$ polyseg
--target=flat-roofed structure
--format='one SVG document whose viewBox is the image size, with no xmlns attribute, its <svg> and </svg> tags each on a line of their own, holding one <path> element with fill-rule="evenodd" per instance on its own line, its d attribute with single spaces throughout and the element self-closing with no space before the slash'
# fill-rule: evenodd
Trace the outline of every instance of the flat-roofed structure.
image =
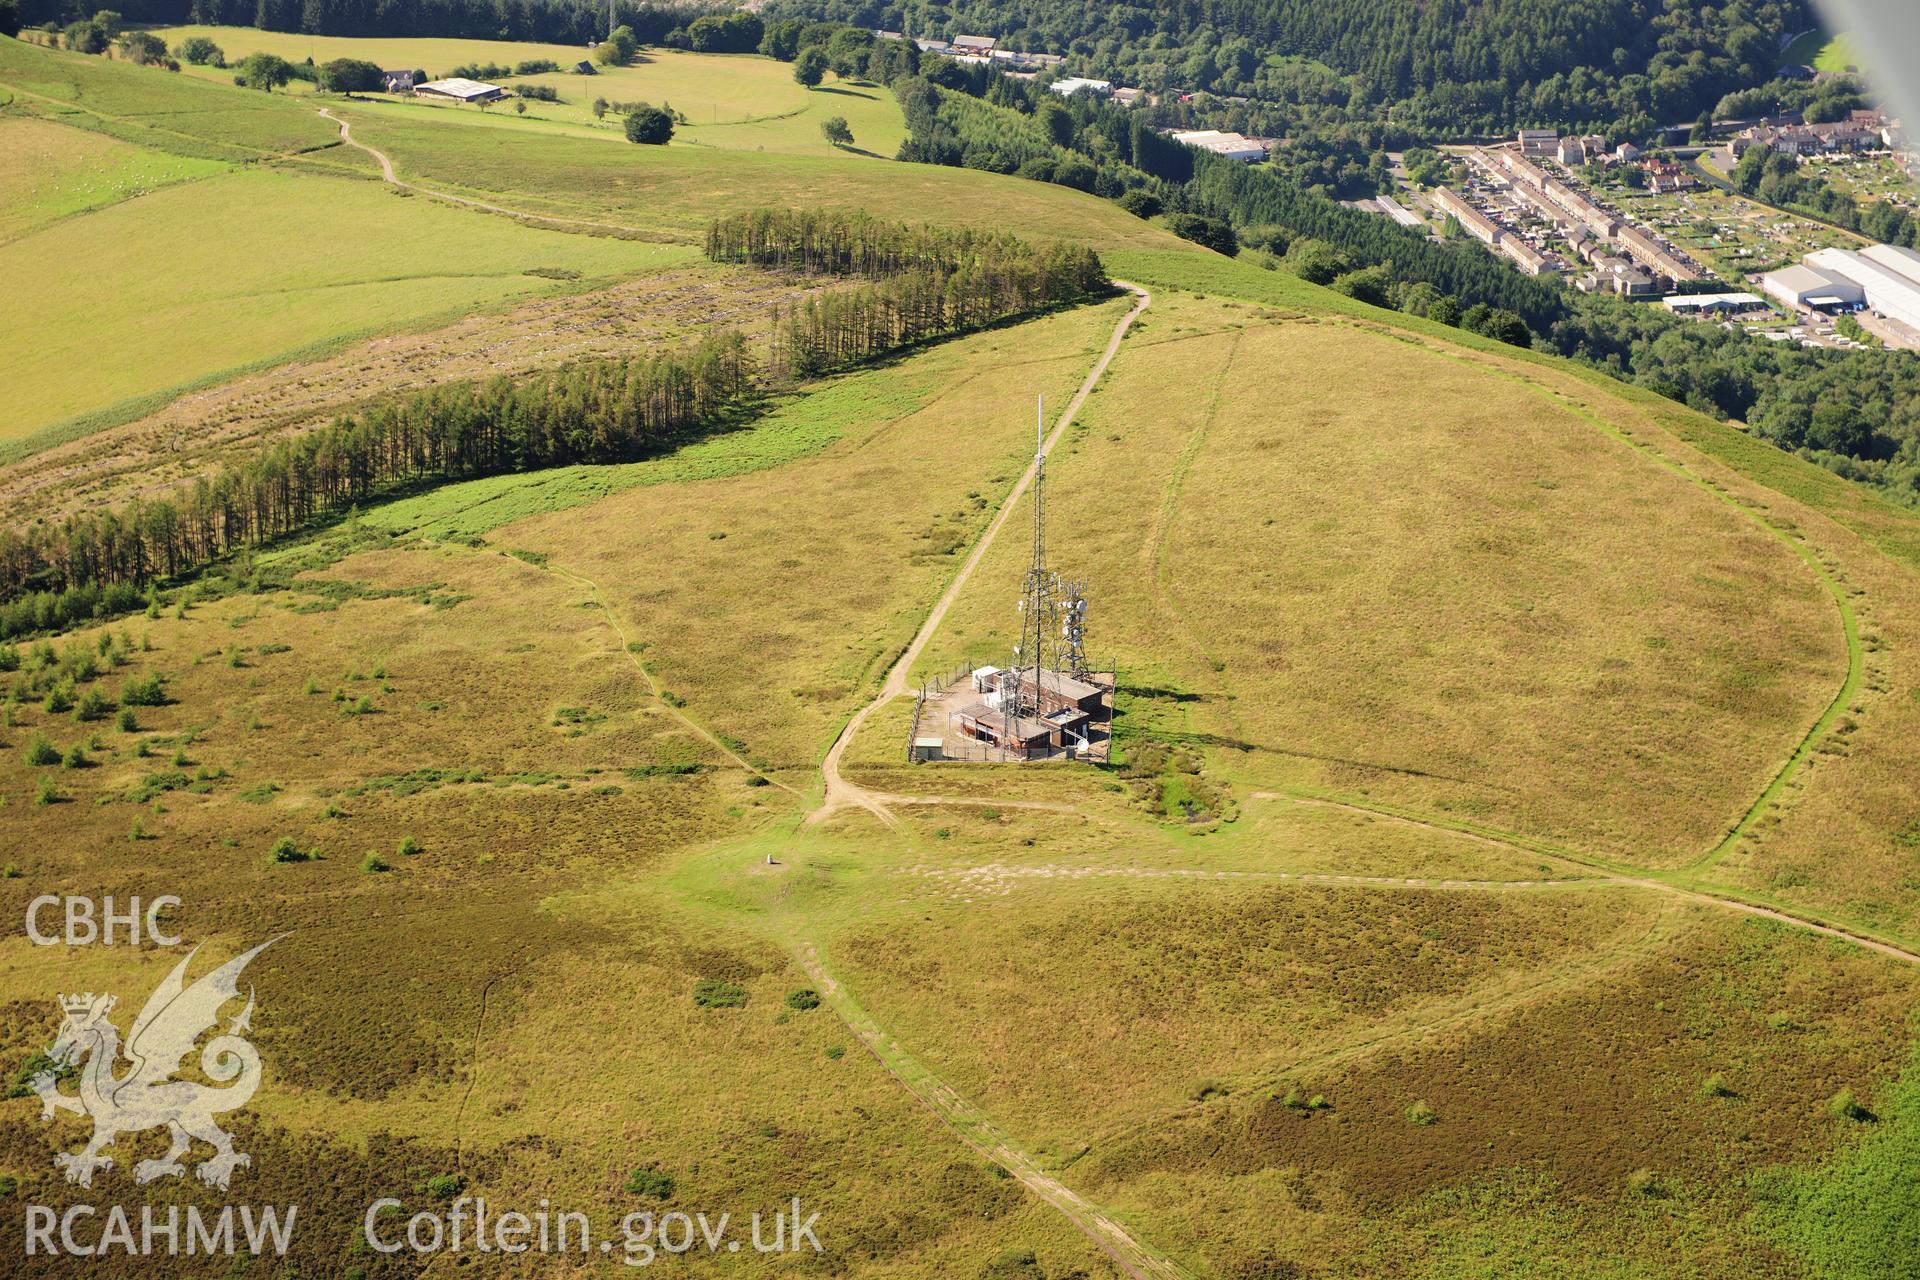
<svg viewBox="0 0 1920 1280">
<path fill-rule="evenodd" d="M 1761 278 L 1761 285 L 1764 292 L 1791 309 L 1833 310 L 1864 305 L 1866 292 L 1853 280 L 1803 264 L 1766 273 Z"/>
<path fill-rule="evenodd" d="M 1915 269 L 1895 255 L 1883 254 L 1870 257 L 1872 250 L 1859 252 L 1836 249 L 1823 249 L 1807 256 L 1805 263 L 1823 274 L 1853 281 L 1864 291 L 1866 306 L 1875 312 L 1913 328 L 1920 329 L 1920 281 L 1904 272 Z M 1889 259 L 1902 263 L 1900 270 L 1888 265 Z"/>
<path fill-rule="evenodd" d="M 1172 131 L 1169 136 L 1175 141 L 1191 147 L 1207 150 L 1222 157 L 1255 164 L 1268 158 L 1268 145 L 1264 141 L 1236 133 L 1213 130 Z"/>
<path fill-rule="evenodd" d="M 454 77 L 418 84 L 413 89 L 415 96 L 476 103 L 491 101 L 506 97 L 506 90 L 502 87 L 462 77 Z"/>
<path fill-rule="evenodd" d="M 1664 307 L 1676 314 L 1707 313 L 1737 313 L 1765 308 L 1768 304 L 1762 296 L 1748 292 L 1728 292 L 1724 293 L 1672 295 L 1663 299 Z"/>
<path fill-rule="evenodd" d="M 1049 86 L 1054 93 L 1066 96 L 1081 92 L 1088 92 L 1102 97 L 1109 96 L 1113 87 L 1110 81 L 1077 77 L 1068 77 L 1055 81 Z"/>
<path fill-rule="evenodd" d="M 1426 224 L 1415 214 L 1406 208 L 1390 195 L 1380 195 L 1375 198 L 1375 202 L 1386 214 L 1391 219 L 1400 225 L 1412 228 L 1424 228 Z"/>
</svg>

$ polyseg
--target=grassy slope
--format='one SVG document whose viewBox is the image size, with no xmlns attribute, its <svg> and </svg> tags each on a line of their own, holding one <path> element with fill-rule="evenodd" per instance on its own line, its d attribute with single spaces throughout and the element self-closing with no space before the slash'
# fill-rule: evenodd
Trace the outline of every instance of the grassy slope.
<svg viewBox="0 0 1920 1280">
<path fill-rule="evenodd" d="M 1837 73 L 1849 71 L 1859 65 L 1847 35 L 1830 35 L 1824 31 L 1816 29 L 1802 34 L 1781 51 L 1780 65 L 1812 65 L 1816 70 Z"/>
<path fill-rule="evenodd" d="M 341 1239 L 370 1190 L 404 1192 L 457 1161 L 491 1197 L 577 1196 L 611 1216 L 622 1169 L 653 1159 L 682 1177 L 684 1202 L 754 1206 L 799 1183 L 827 1188 L 861 1274 L 962 1274 L 1007 1246 L 1036 1248 L 1048 1272 L 1101 1264 L 911 1109 L 832 1024 L 774 1012 L 801 976 L 776 944 L 801 935 L 856 959 L 861 1000 L 915 1031 L 909 1047 L 995 1104 L 1158 1245 L 1216 1275 L 1334 1264 L 1345 1274 L 1476 1275 L 1561 1259 L 1568 1274 L 1799 1275 L 1755 1233 L 1741 1179 L 1755 1162 L 1806 1161 L 1839 1140 L 1816 1102 L 1844 1083 L 1877 1108 L 1916 996 L 1910 975 L 1839 945 L 1669 910 L 1626 946 L 1581 912 L 1557 920 L 1573 962 L 1530 970 L 1527 904 L 1459 906 L 1458 890 L 1104 878 L 1106 870 L 1525 874 L 1520 851 L 1243 793 L 1246 817 L 1214 836 L 1158 824 L 1086 772 L 914 770 L 913 785 L 1072 800 L 1078 811 L 917 808 L 885 834 L 857 815 L 801 835 L 787 827 L 791 796 L 749 782 L 628 665 L 636 657 L 698 717 L 805 784 L 819 746 L 903 639 L 1021 460 L 1031 391 L 1071 387 L 1113 317 L 1109 306 L 963 340 L 848 380 L 748 437 L 612 478 L 613 493 L 579 472 L 438 495 L 394 512 L 399 528 L 485 535 L 551 567 L 453 546 L 384 550 L 342 562 L 319 593 L 239 598 L 147 624 L 178 703 L 144 715 L 152 753 L 105 729 L 91 767 L 50 773 L 73 804 L 37 807 L 18 749 L 0 760 L 0 826 L 28 856 L 0 906 L 70 882 L 188 894 L 192 935 L 248 942 L 263 913 L 296 926 L 297 946 L 262 972 L 262 1042 L 275 1069 L 260 1165 L 295 1184 L 324 1168 Z M 1809 670 L 1833 680 L 1830 620 L 1765 697 L 1717 699 L 1711 672 L 1793 643 L 1827 601 L 1790 544 L 1727 520 L 1767 491 L 1716 465 L 1732 432 L 1660 421 L 1661 403 L 1461 335 L 1395 320 L 1290 281 L 1190 254 L 1116 253 L 1115 268 L 1163 294 L 1058 461 L 1060 556 L 1108 535 L 1096 645 L 1133 633 L 1166 698 L 1144 698 L 1143 719 L 1200 732 L 1209 770 L 1241 785 L 1295 766 L 1218 741 L 1272 689 L 1318 669 L 1318 695 L 1278 706 L 1306 741 L 1413 742 L 1405 718 L 1485 691 L 1487 628 L 1471 582 L 1433 581 L 1408 517 L 1445 528 L 1457 507 L 1561 576 L 1541 586 L 1563 625 L 1534 632 L 1503 608 L 1510 643 L 1553 654 L 1557 680 L 1677 601 L 1694 678 L 1627 686 L 1634 700 L 1729 717 L 1676 776 L 1712 793 L 1810 704 Z M 1889 653 L 1861 730 L 1890 740 L 1815 768 L 1764 851 L 1850 766 L 1911 797 L 1890 699 L 1911 690 L 1911 569 L 1882 557 L 1912 526 L 1785 467 L 1818 509 L 1782 499 L 1764 522 L 1848 573 Z M 55 960 L 15 948 L 0 973 L 7 999 L 42 1001 L 53 986 L 140 989 L 155 965 L 102 951 Z M 1302 584 L 1349 591 L 1367 575 L 1342 538 L 1394 554 L 1403 598 L 1367 598 L 1358 628 L 1274 603 Z M 586 139 L 551 169 L 515 137 L 502 172 L 530 186 L 559 174 L 569 207 L 647 209 L 632 189 L 604 205 Z M 58 1204 L 48 1144 L 74 1137 L 10 1103 L 0 1125 L 28 1198 Z M 646 185 L 679 193 L 824 170 L 748 153 L 692 174 L 649 156 Z M 1647 658 L 1529 723 L 1498 702 L 1490 723 L 1576 742 Z M 977 974 L 1081 1021 L 1070 1038 L 1010 1022 L 990 1000 L 956 1019 Z M 1074 1084 L 1082 1056 L 1122 1090 L 1137 1126 L 1094 1130 Z M 957 621 L 975 642 L 997 624 L 1018 555 L 1003 548 L 975 585 L 1002 605 Z M 1516 768 L 1548 800 L 1551 761 L 1500 761 L 1500 735 L 1470 743 L 1495 791 Z M 127 792 L 177 749 L 202 782 L 139 806 Z M 697 1012 L 686 997 L 698 978 L 737 980 L 752 997 L 740 1016 Z M 879 198 L 890 178 L 936 213 L 915 172 L 874 164 L 832 199 Z M 1649 513 L 1597 563 L 1592 522 L 1615 502 Z M 1045 208 L 1063 233 L 1099 203 L 992 182 Z M 9 746 L 38 730 L 65 746 L 90 730 L 26 705 Z M 282 832 L 330 856 L 302 867 L 267 867 L 261 851 Z M 352 868 L 408 833 L 429 847 L 383 876 Z M 367 780 L 423 768 L 480 772 L 483 781 L 366 787 Z M 446 130 L 440 149 L 481 182 L 479 130 Z M 1109 248 L 1167 243 L 1144 224 L 1091 221 Z M 1622 1189 L 1642 1164 L 1678 1191 L 1651 1210 Z M 1751 637 L 1718 616 L 1727 598 L 1781 614 Z M 1127 1043 L 1143 1000 L 1178 1056 Z M 1661 793 L 1631 823 L 1697 835 Z M 16 1059 L 51 1033 L 46 1010 L 8 1028 Z M 1225 603 L 1224 656 L 1184 618 Z M 1453 546 L 1452 557 L 1499 582 L 1498 547 Z M 1334 1105 L 1302 1116 L 1274 1096 L 1294 1080 Z M 1263 657 L 1266 634 L 1305 616 L 1320 630 Z M 707 770 L 667 781 L 621 774 L 638 763 Z M 1325 457 L 1331 438 L 1350 445 L 1366 479 Z M 1725 1071 L 1736 1096 L 1703 1100 L 1701 1079 Z M 1198 1076 L 1219 1069 L 1228 1091 L 1196 1101 Z M 1406 1124 L 1412 1099 L 1432 1101 L 1439 1124 Z M 1751 583 L 1700 568 L 1734 555 Z M 589 595 L 608 601 L 628 633 L 613 635 Z M 1509 990 L 1479 980 L 1512 959 Z"/>
<path fill-rule="evenodd" d="M 824 155 L 835 154 L 821 135 L 821 121 L 835 114 L 847 119 L 858 147 L 890 157 L 905 134 L 898 106 L 882 86 L 832 81 L 812 92 L 793 82 L 790 65 L 755 56 L 713 55 L 666 49 L 649 50 L 633 66 L 601 69 L 587 78 L 568 71 L 585 53 L 570 46 L 473 40 L 328 37 L 227 27 L 181 27 L 157 32 L 171 47 L 188 35 L 204 35 L 220 45 L 231 63 L 256 50 L 275 53 L 294 61 L 355 57 L 393 68 L 423 69 L 440 76 L 458 65 L 553 60 L 563 71 L 509 79 L 506 84 L 551 86 L 561 100 L 557 103 L 529 100 L 524 118 L 507 107 L 491 107 L 483 118 L 523 126 L 538 122 L 573 133 L 624 142 L 617 115 L 596 119 L 589 108 L 596 97 L 619 103 L 643 101 L 670 106 L 688 118 L 675 135 L 675 144 Z M 213 80 L 230 79 L 230 72 L 210 67 L 188 67 L 187 73 Z M 447 106 L 439 108 L 466 118 L 482 116 L 476 108 Z M 298 81 L 288 87 L 290 94 L 309 94 L 312 87 Z"/>
<path fill-rule="evenodd" d="M 454 210 L 426 200 L 401 198 L 374 184 L 251 171 L 178 186 L 37 232 L 0 248 L 0 273 L 39 299 L 38 323 L 0 358 L 0 374 L 10 386 L 5 435 L 21 436 L 85 412 L 282 353 L 340 334 L 375 331 L 563 286 L 527 272 L 542 268 L 613 278 L 684 259 L 685 250 L 611 239 L 572 236 Z M 103 348 L 115 354 L 107 363 L 94 360 Z"/>
<path fill-rule="evenodd" d="M 87 212 L 178 182 L 189 181 L 225 170 L 223 162 L 178 156 L 136 147 L 106 136 L 28 118 L 0 118 L 0 244 L 66 217 Z"/>
</svg>

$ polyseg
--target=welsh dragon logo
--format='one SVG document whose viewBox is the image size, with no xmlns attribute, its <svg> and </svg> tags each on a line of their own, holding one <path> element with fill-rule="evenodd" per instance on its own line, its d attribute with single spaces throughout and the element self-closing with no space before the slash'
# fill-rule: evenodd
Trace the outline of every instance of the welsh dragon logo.
<svg viewBox="0 0 1920 1280">
<path fill-rule="evenodd" d="M 246 1105 L 262 1077 L 259 1053 L 245 1037 L 255 1002 L 249 987 L 244 1008 L 200 1051 L 200 1069 L 213 1085 L 173 1078 L 204 1032 L 216 1025 L 222 1007 L 239 996 L 239 977 L 248 964 L 278 938 L 269 940 L 187 985 L 184 976 L 198 948 L 181 960 L 151 995 L 134 1022 L 123 1050 L 118 1030 L 107 1016 L 117 1003 L 113 995 L 72 995 L 59 998 L 66 1017 L 48 1055 L 61 1070 L 37 1073 L 29 1083 L 42 1102 L 43 1121 L 62 1109 L 91 1117 L 95 1130 L 83 1151 L 57 1153 L 54 1161 L 71 1183 L 91 1187 L 94 1171 L 111 1169 L 113 1160 L 99 1153 L 120 1135 L 166 1126 L 172 1142 L 163 1159 L 140 1160 L 133 1171 L 137 1184 L 186 1173 L 180 1159 L 197 1139 L 213 1147 L 216 1154 L 196 1166 L 195 1173 L 206 1184 L 227 1190 L 234 1169 L 252 1164 L 212 1117 Z M 77 1096 L 59 1091 L 60 1077 L 68 1068 L 79 1068 Z M 131 1065 L 123 1075 L 114 1074 L 123 1054 Z"/>
</svg>

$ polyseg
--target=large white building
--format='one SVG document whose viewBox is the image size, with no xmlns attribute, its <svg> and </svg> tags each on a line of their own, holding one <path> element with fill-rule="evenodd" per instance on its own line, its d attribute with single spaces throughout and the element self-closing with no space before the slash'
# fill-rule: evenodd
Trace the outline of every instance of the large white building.
<svg viewBox="0 0 1920 1280">
<path fill-rule="evenodd" d="M 1835 272 L 1824 271 L 1808 265 L 1795 265 L 1764 274 L 1760 281 L 1764 292 L 1791 309 L 1810 309 L 1830 310 L 1860 306 L 1865 302 L 1865 291 L 1856 282 Z"/>
<path fill-rule="evenodd" d="M 1213 130 L 1195 130 L 1191 131 L 1174 131 L 1169 134 L 1173 140 L 1188 146 L 1207 150 L 1227 158 L 1249 163 L 1264 161 L 1268 154 L 1267 145 L 1262 141 L 1236 133 Z"/>
<path fill-rule="evenodd" d="M 1824 249 L 1808 255 L 1805 264 L 1827 275 L 1837 275 L 1855 282 L 1864 290 L 1866 303 L 1871 310 L 1920 331 L 1920 257 L 1911 251 L 1878 244 L 1862 251 Z"/>
</svg>

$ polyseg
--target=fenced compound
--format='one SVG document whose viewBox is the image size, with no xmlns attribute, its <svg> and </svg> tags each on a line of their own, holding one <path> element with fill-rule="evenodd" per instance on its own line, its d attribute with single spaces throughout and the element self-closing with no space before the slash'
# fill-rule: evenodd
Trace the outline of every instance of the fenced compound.
<svg viewBox="0 0 1920 1280">
<path fill-rule="evenodd" d="M 959 685 L 970 681 L 976 667 L 964 662 L 950 670 L 921 680 L 916 696 L 904 753 L 909 764 L 933 761 L 986 762 L 1070 760 L 1077 759 L 1102 764 L 1110 763 L 1114 746 L 1112 731 L 1118 692 L 1117 664 L 1088 677 L 1105 688 L 1104 717 L 1097 713 L 1090 727 L 1097 733 L 1079 743 L 1051 747 L 1030 745 L 1020 754 L 1003 746 L 968 736 L 943 717 L 944 703 Z M 964 692 L 972 692 L 970 682 Z"/>
</svg>

